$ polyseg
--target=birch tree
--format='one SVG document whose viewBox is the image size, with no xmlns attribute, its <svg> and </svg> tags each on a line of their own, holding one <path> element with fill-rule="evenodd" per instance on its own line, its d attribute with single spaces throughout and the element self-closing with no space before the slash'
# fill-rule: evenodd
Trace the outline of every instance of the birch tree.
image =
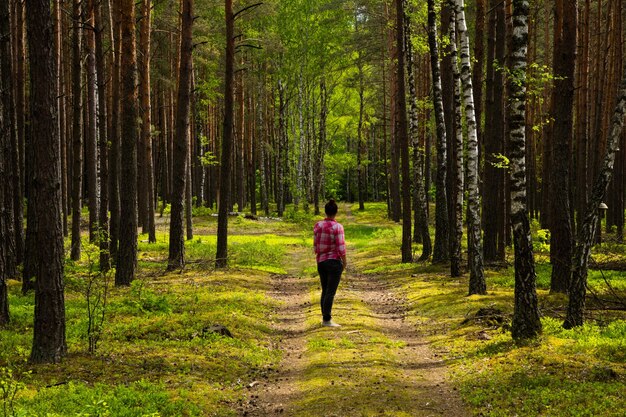
<svg viewBox="0 0 626 417">
<path fill-rule="evenodd" d="M 435 0 L 428 0 L 428 41 L 429 45 L 432 77 L 433 100 L 437 135 L 437 167 L 436 190 L 435 237 L 434 249 L 432 261 L 434 263 L 446 262 L 449 258 L 448 215 L 448 206 L 446 192 L 446 178 L 447 174 L 446 159 L 447 154 L 445 117 L 444 112 L 437 36 L 437 17 L 435 11 Z"/>
<path fill-rule="evenodd" d="M 461 75 L 459 69 L 457 58 L 456 21 L 456 14 L 451 12 L 449 30 L 450 46 L 454 83 L 454 121 L 455 127 L 453 131 L 455 135 L 452 148 L 453 156 L 452 160 L 453 164 L 451 167 L 453 179 L 452 183 L 453 187 L 450 194 L 453 201 L 452 207 L 453 211 L 450 238 L 450 258 L 451 262 L 450 269 L 452 277 L 457 277 L 461 275 L 461 245 L 463 230 L 464 175 L 463 164 L 463 136 L 461 92 Z M 451 11 L 455 9 L 454 0 L 449 1 Z"/>
<path fill-rule="evenodd" d="M 515 263 L 515 297 L 514 313 L 512 325 L 512 335 L 514 339 L 530 339 L 541 333 L 541 324 L 537 301 L 535 268 L 529 220 L 527 211 L 526 180 L 526 137 L 525 133 L 526 77 L 528 38 L 528 18 L 529 4 L 528 0 L 513 0 L 513 24 L 511 60 L 511 76 L 509 80 L 510 102 L 511 107 L 509 124 L 510 128 L 509 150 L 511 191 L 511 217 L 513 232 Z"/>
<path fill-rule="evenodd" d="M 412 25 L 410 15 L 405 9 L 404 18 L 405 42 L 405 51 L 407 71 L 408 75 L 407 80 L 409 92 L 410 105 L 409 114 L 409 130 L 410 142 L 413 148 L 413 181 L 415 190 L 414 195 L 414 218 L 415 222 L 414 231 L 414 241 L 418 241 L 419 237 L 423 246 L 419 261 L 423 261 L 428 259 L 432 252 L 431 240 L 428 225 L 427 203 L 426 201 L 424 179 L 424 151 L 419 145 L 419 136 L 418 123 L 419 115 L 414 67 L 414 58 L 413 47 L 411 38 L 412 34 Z"/>
<path fill-rule="evenodd" d="M 569 300 L 567 314 L 563 327 L 567 329 L 582 325 L 584 321 L 584 315 L 588 265 L 591 248 L 594 242 L 598 225 L 599 211 L 599 205 L 605 198 L 607 189 L 613 174 L 616 154 L 623 130 L 624 118 L 626 114 L 626 72 L 621 82 L 616 106 L 613 115 L 611 129 L 602 166 L 593 186 L 592 191 L 578 237 L 578 242 L 575 248 L 573 259 L 573 270 L 571 283 L 569 289 Z"/>
<path fill-rule="evenodd" d="M 484 276 L 481 234 L 480 195 L 478 182 L 479 172 L 477 129 L 474 107 L 469 40 L 465 18 L 464 0 L 456 0 L 455 8 L 456 16 L 456 24 L 460 40 L 461 79 L 463 91 L 463 97 L 467 127 L 468 140 L 467 145 L 467 172 L 468 208 L 468 253 L 470 273 L 469 294 L 486 294 L 486 284 Z"/>
</svg>

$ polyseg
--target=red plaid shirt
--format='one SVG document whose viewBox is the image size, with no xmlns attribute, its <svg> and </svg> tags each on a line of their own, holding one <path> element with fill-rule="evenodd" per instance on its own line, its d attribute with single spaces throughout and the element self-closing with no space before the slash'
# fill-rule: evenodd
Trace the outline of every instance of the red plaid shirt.
<svg viewBox="0 0 626 417">
<path fill-rule="evenodd" d="M 343 226 L 334 220 L 328 219 L 317 222 L 314 228 L 314 248 L 316 255 L 317 263 L 319 263 L 329 259 L 341 259 L 341 257 L 346 255 L 346 249 L 344 231 Z"/>
</svg>

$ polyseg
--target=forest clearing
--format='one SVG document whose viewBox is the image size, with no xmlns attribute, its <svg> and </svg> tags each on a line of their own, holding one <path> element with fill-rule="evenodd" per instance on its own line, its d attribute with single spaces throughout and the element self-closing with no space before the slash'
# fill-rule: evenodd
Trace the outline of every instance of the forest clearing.
<svg viewBox="0 0 626 417">
<path fill-rule="evenodd" d="M 319 285 L 312 248 L 311 228 L 316 216 L 299 216 L 298 221 L 231 219 L 232 261 L 229 270 L 214 270 L 216 218 L 206 215 L 193 218 L 197 236 L 186 244 L 189 263 L 184 271 L 164 272 L 167 264 L 166 216 L 157 222 L 157 243 L 147 244 L 147 235 L 140 235 L 139 254 L 140 272 L 130 288 L 114 288 L 111 274 L 98 275 L 91 258 L 98 250 L 87 244 L 82 260 L 66 265 L 67 357 L 61 364 L 33 366 L 24 362 L 32 339 L 33 297 L 21 295 L 18 281 L 9 281 L 12 323 L 1 332 L 5 415 L 32 416 L 240 416 L 371 416 L 444 416 L 484 415 L 623 416 L 625 364 L 624 312 L 616 312 L 612 320 L 603 313 L 579 330 L 562 330 L 559 321 L 567 304 L 564 296 L 550 295 L 545 249 L 538 251 L 539 297 L 545 330 L 541 339 L 517 346 L 509 336 L 513 304 L 513 267 L 488 272 L 489 294 L 467 297 L 468 276 L 451 279 L 444 268 L 423 264 L 403 264 L 400 257 L 401 229 L 386 218 L 385 204 L 368 204 L 367 211 L 358 212 L 358 205 L 342 206 L 338 217 L 345 227 L 351 265 L 338 290 L 335 317 L 343 327 L 334 329 L 320 327 Z M 90 355 L 86 284 L 94 280 L 91 302 L 102 296 L 103 284 L 108 288 L 107 302 L 94 309 L 97 343 Z M 590 286 L 599 297 L 608 289 L 598 270 L 591 273 Z M 621 291 L 626 285 L 624 274 L 608 275 L 608 283 Z"/>
<path fill-rule="evenodd" d="M 626 151 L 626 15 L 623 0 L 43 0 L 0 0 L 0 416 L 489 416 L 624 416 L 626 391 Z"/>
</svg>

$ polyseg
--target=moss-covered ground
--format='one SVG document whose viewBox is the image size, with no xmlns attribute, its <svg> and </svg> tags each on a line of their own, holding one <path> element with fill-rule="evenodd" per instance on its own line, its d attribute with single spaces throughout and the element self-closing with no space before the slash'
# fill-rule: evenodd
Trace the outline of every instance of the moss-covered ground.
<svg viewBox="0 0 626 417">
<path fill-rule="evenodd" d="M 486 271 L 489 295 L 467 297 L 467 276 L 451 280 L 445 266 L 400 263 L 400 226 L 385 219 L 386 210 L 383 204 L 367 204 L 365 212 L 344 205 L 338 219 L 344 224 L 350 249 L 350 266 L 338 292 L 334 316 L 344 326 L 336 331 L 320 327 L 317 306 L 318 288 L 310 235 L 315 216 L 290 212 L 284 221 L 232 218 L 230 223 L 229 270 L 214 270 L 216 218 L 203 211 L 194 218 L 195 236 L 186 245 L 188 264 L 183 271 L 165 272 L 167 253 L 167 221 L 161 218 L 156 244 L 147 244 L 147 236 L 140 235 L 138 277 L 130 288 L 113 288 L 110 276 L 97 276 L 96 250 L 86 245 L 81 262 L 66 262 L 66 292 L 68 356 L 60 365 L 33 366 L 26 363 L 32 338 L 33 294 L 21 295 L 19 282 L 10 281 L 11 324 L 0 332 L 0 416 L 216 416 L 255 415 L 256 381 L 263 381 L 264 392 L 284 383 L 290 386 L 289 403 L 271 412 L 295 416 L 454 415 L 441 400 L 462 398 L 465 405 L 451 410 L 489 416 L 624 416 L 626 407 L 626 317 L 621 310 L 602 310 L 616 294 L 625 298 L 626 278 L 624 272 L 594 271 L 589 275 L 591 318 L 583 328 L 565 331 L 561 327 L 566 297 L 548 294 L 549 272 L 544 231 L 535 230 L 539 295 L 544 331 L 540 339 L 524 345 L 513 344 L 508 327 L 513 303 L 513 268 Z M 290 275 L 301 279 L 305 293 L 296 374 L 284 381 L 280 365 L 289 362 L 282 341 L 287 335 L 276 332 L 288 300 L 274 295 L 277 277 Z M 89 353 L 87 283 L 97 284 L 90 306 L 106 281 L 109 285 L 103 325 L 95 352 Z M 607 243 L 595 250 L 596 261 L 624 261 L 624 245 Z M 498 317 L 474 318 L 480 307 L 499 311 Z M 216 324 L 226 327 L 233 337 L 210 331 Z"/>
</svg>

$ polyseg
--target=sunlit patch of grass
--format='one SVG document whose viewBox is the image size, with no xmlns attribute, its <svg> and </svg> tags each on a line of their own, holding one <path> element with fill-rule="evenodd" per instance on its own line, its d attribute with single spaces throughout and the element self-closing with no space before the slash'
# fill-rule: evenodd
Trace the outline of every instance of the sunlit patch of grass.
<svg viewBox="0 0 626 417">
<path fill-rule="evenodd" d="M 562 318 L 542 317 L 544 332 L 540 339 L 525 345 L 514 344 L 510 334 L 510 320 L 513 310 L 514 267 L 485 271 L 489 295 L 467 297 L 468 283 L 467 274 L 458 279 L 450 279 L 447 265 L 400 265 L 398 241 L 396 247 L 364 238 L 359 243 L 359 251 L 354 262 L 369 275 L 399 286 L 409 309 L 408 320 L 431 340 L 433 349 L 448 362 L 454 384 L 458 385 L 463 397 L 476 412 L 486 416 L 539 415 L 562 416 L 622 416 L 626 401 L 623 391 L 626 374 L 625 318 L 615 320 L 620 314 L 601 315 L 581 328 L 566 331 L 562 327 Z M 549 293 L 551 268 L 547 254 L 541 253 L 536 258 L 537 285 L 540 304 L 546 313 L 562 312 L 567 302 L 566 296 Z M 589 270 L 589 285 L 598 295 L 608 294 L 607 280 L 613 289 L 622 292 L 626 282 L 623 272 Z M 352 208 L 356 221 L 371 225 L 387 225 L 385 205 L 361 212 L 353 204 Z M 503 322 L 498 324 L 474 320 L 473 315 L 481 308 L 486 307 L 501 311 Z M 619 253 L 623 249 L 612 247 L 612 253 Z"/>
<path fill-rule="evenodd" d="M 66 309 L 69 356 L 61 365 L 31 367 L 24 362 L 32 340 L 33 294 L 21 295 L 19 282 L 9 282 L 12 321 L 7 328 L 0 330 L 0 367 L 10 363 L 18 374 L 23 370 L 34 369 L 31 379 L 25 381 L 26 387 L 18 393 L 16 405 L 20 415 L 102 415 L 137 416 L 150 415 L 173 416 L 237 415 L 230 405 L 243 397 L 243 390 L 254 372 L 277 362 L 281 353 L 272 346 L 273 332 L 267 317 L 277 303 L 265 295 L 270 285 L 269 273 L 284 273 L 285 257 L 291 250 L 308 244 L 299 233 L 276 234 L 267 222 L 251 236 L 235 235 L 229 237 L 230 269 L 216 272 L 212 267 L 215 250 L 215 235 L 198 235 L 186 244 L 186 255 L 189 265 L 184 271 L 166 272 L 168 241 L 165 222 L 160 224 L 156 243 L 148 244 L 146 235 L 140 236 L 138 276 L 130 287 L 110 288 L 104 329 L 96 356 L 87 354 L 86 325 L 86 302 L 81 291 L 90 268 L 97 270 L 97 260 L 84 255 L 79 262 L 68 262 L 66 270 Z M 233 338 L 210 332 L 214 325 L 226 326 Z M 249 227 L 244 221 L 236 222 L 236 227 Z M 212 268 L 197 268 L 201 261 Z"/>
</svg>

